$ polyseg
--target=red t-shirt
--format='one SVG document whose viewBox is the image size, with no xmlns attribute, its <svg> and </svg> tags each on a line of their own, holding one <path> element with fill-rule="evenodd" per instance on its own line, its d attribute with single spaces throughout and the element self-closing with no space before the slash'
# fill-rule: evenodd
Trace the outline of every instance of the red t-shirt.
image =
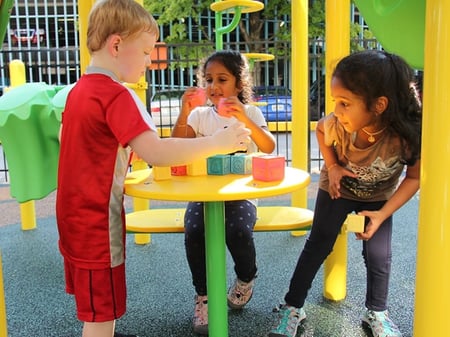
<svg viewBox="0 0 450 337">
<path fill-rule="evenodd" d="M 125 221 L 123 203 L 123 190 L 125 177 L 129 166 L 130 149 L 127 142 L 148 129 L 157 130 L 144 105 L 135 93 L 114 79 L 114 75 L 100 68 L 89 68 L 69 93 L 63 114 L 56 207 L 60 249 L 63 256 L 82 268 L 92 269 L 114 267 L 124 262 L 125 254 Z"/>
</svg>

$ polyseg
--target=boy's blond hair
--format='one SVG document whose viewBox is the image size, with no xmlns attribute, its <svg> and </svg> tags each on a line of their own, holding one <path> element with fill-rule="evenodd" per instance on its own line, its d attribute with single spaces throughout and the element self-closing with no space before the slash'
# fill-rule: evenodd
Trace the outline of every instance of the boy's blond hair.
<svg viewBox="0 0 450 337">
<path fill-rule="evenodd" d="M 98 0 L 94 5 L 89 15 L 87 35 L 87 47 L 90 53 L 100 50 L 104 45 L 111 34 L 118 34 L 124 39 L 136 34 L 143 32 L 148 32 L 156 35 L 157 40 L 159 37 L 159 28 L 157 23 L 153 16 L 134 0 Z"/>
</svg>

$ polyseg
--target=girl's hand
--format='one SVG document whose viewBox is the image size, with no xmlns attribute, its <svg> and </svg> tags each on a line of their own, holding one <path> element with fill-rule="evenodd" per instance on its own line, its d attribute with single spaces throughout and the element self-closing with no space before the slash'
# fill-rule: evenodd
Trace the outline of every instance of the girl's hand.
<svg viewBox="0 0 450 337">
<path fill-rule="evenodd" d="M 237 96 L 231 96 L 229 97 L 221 100 L 218 107 L 217 108 L 218 112 L 221 116 L 228 117 L 234 117 L 239 120 L 243 121 L 245 116 L 246 116 L 245 112 L 245 108 L 244 104 L 241 103 Z"/>
<path fill-rule="evenodd" d="M 332 165 L 328 170 L 329 186 L 329 194 L 332 199 L 337 199 L 341 197 L 340 190 L 340 182 L 343 176 L 348 176 L 353 178 L 357 178 L 357 175 L 343 167 L 337 164 L 336 165 Z"/>
<path fill-rule="evenodd" d="M 195 87 L 194 87 L 187 88 L 182 97 L 182 105 L 188 107 L 189 111 L 193 109 L 198 106 L 204 105 L 206 102 L 206 93 L 204 89 L 203 88 Z"/>
<path fill-rule="evenodd" d="M 370 219 L 368 224 L 367 224 L 363 233 L 355 233 L 357 240 L 362 240 L 366 241 L 370 239 L 375 233 L 381 225 L 386 218 L 380 211 L 362 211 L 357 214 L 360 215 L 365 216 Z"/>
</svg>

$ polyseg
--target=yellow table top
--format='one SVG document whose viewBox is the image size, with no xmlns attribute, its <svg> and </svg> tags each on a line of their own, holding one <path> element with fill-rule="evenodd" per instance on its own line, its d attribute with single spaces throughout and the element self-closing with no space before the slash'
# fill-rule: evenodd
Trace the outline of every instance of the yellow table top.
<svg viewBox="0 0 450 337">
<path fill-rule="evenodd" d="M 285 167 L 285 176 L 282 181 L 268 182 L 257 181 L 253 179 L 252 175 L 238 175 L 234 174 L 220 175 L 188 176 L 173 176 L 168 180 L 154 181 L 151 173 L 151 169 L 131 172 L 128 176 L 125 186 L 125 194 L 134 197 L 149 199 L 177 201 L 225 201 L 269 197 L 289 193 L 307 186 L 310 181 L 310 175 L 306 172 L 302 170 L 290 167 Z M 137 182 L 144 177 L 148 178 L 143 182 Z M 138 183 L 131 183 L 134 181 Z"/>
<path fill-rule="evenodd" d="M 136 170 L 131 172 L 127 174 L 124 184 L 125 184 L 125 186 L 129 185 L 138 184 L 142 183 L 148 179 L 151 173 L 151 170 L 147 169 L 142 169 L 144 170 Z"/>
</svg>

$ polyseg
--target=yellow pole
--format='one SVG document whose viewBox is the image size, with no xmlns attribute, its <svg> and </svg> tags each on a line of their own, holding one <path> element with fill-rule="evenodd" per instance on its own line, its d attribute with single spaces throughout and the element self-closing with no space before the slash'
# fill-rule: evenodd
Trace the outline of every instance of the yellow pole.
<svg viewBox="0 0 450 337">
<path fill-rule="evenodd" d="M 308 70 L 309 66 L 308 61 L 308 1 L 304 0 L 293 0 L 291 3 L 292 23 L 292 73 L 296 75 L 292 82 L 292 166 L 298 168 L 308 171 L 308 139 L 309 135 L 308 122 Z M 307 207 L 307 189 L 292 193 L 292 206 Z M 294 231 L 290 234 L 297 236 L 306 234 L 306 231 Z"/>
<path fill-rule="evenodd" d="M 2 266 L 1 251 L 0 254 L 0 337 L 6 337 L 8 336 L 7 329 L 6 308 L 4 293 L 4 286 L 3 281 Z"/>
<path fill-rule="evenodd" d="M 450 122 L 450 84 L 448 80 L 450 73 L 450 42 L 448 38 L 450 31 L 450 2 L 446 0 L 426 0 L 426 13 L 424 70 L 422 151 L 421 162 L 422 166 L 418 233 L 414 330 L 414 336 L 420 337 L 425 336 L 444 337 L 449 336 L 447 312 L 450 299 L 450 210 L 449 206 L 450 184 L 450 177 L 448 170 L 450 163 L 448 153 L 450 146 L 450 136 L 448 129 Z"/>
<path fill-rule="evenodd" d="M 150 205 L 150 201 L 147 199 L 137 198 L 133 198 L 133 207 L 134 211 L 137 211 L 149 209 Z M 135 234 L 135 243 L 141 245 L 151 243 L 151 235 L 149 234 Z M 137 159 L 133 161 L 132 166 L 132 170 L 137 170 L 148 169 L 148 164 L 144 161 L 140 159 Z"/>
<path fill-rule="evenodd" d="M 31 201 L 20 203 L 21 221 L 21 226 L 22 230 L 30 230 L 36 228 L 35 203 L 33 199 Z M 19 60 L 12 60 L 9 66 L 10 74 L 10 78 L 11 88 L 13 88 L 25 84 L 26 80 L 25 71 L 25 66 L 23 62 Z"/>
<path fill-rule="evenodd" d="M 143 75 L 139 80 L 139 82 L 134 84 L 127 85 L 134 90 L 137 94 L 143 103 L 146 104 L 146 91 L 148 87 L 148 83 L 146 81 Z M 133 198 L 133 207 L 135 211 L 149 209 L 150 205 L 149 200 L 138 198 Z M 151 234 L 135 234 L 135 244 L 146 244 L 151 243 Z M 134 162 L 132 166 L 133 171 L 134 170 L 144 169 L 148 168 L 147 163 L 139 159 Z M 143 0 L 136 0 L 139 4 L 143 5 Z"/>
<path fill-rule="evenodd" d="M 25 66 L 23 62 L 20 60 L 12 60 L 10 63 L 9 67 L 10 73 L 10 84 L 11 88 L 13 88 L 22 85 L 26 83 Z"/>
<path fill-rule="evenodd" d="M 326 15 L 326 33 L 325 37 L 326 45 L 326 88 L 329 89 L 330 77 L 331 73 L 336 61 L 349 54 L 350 46 L 350 0 L 344 0 L 338 1 L 332 0 L 327 0 L 325 13 Z M 337 240 L 334 246 L 333 252 L 327 258 L 324 265 L 324 284 L 323 295 L 327 298 L 336 301 L 343 300 L 346 296 L 347 257 L 347 235 L 343 230 Z M 333 108 L 333 103 L 328 89 L 326 91 L 326 111 L 331 112 Z"/>
<path fill-rule="evenodd" d="M 83 74 L 87 67 L 90 62 L 90 57 L 89 53 L 87 49 L 87 33 L 88 19 L 89 13 L 95 1 L 96 0 L 85 0 L 81 1 L 78 1 L 79 23 L 79 32 L 80 54 L 80 64 L 81 74 Z"/>
</svg>

